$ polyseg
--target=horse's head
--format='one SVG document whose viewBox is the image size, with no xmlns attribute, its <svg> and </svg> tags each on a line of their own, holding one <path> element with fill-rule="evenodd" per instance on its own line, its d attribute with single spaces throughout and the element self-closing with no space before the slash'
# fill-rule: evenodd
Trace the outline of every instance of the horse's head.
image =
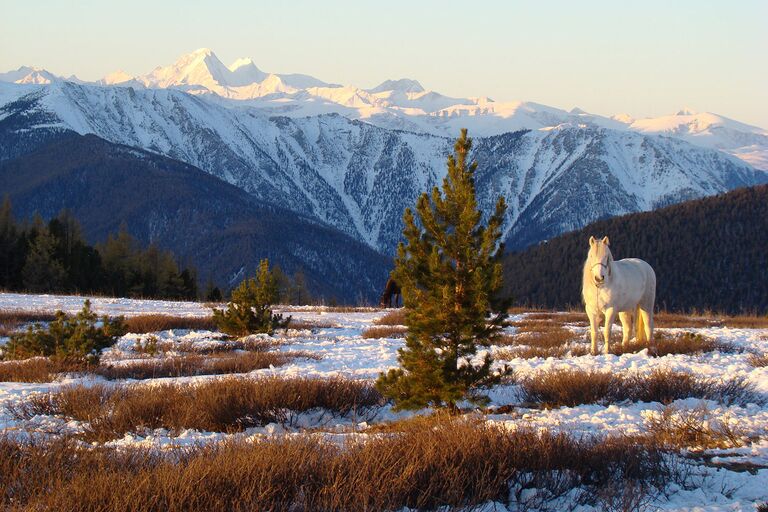
<svg viewBox="0 0 768 512">
<path fill-rule="evenodd" d="M 599 240 L 592 236 L 589 241 L 590 245 L 588 256 L 588 264 L 592 279 L 595 285 L 599 287 L 603 285 L 609 280 L 612 275 L 612 267 L 613 259 L 609 245 L 609 240 L 607 236 Z"/>
</svg>

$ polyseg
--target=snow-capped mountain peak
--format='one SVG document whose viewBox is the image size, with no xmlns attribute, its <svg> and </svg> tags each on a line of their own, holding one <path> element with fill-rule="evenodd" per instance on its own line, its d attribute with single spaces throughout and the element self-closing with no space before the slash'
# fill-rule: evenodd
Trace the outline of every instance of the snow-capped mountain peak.
<svg viewBox="0 0 768 512">
<path fill-rule="evenodd" d="M 674 115 L 679 116 L 689 116 L 696 115 L 697 113 L 694 109 L 687 107 L 685 107 L 681 109 Z"/>
<path fill-rule="evenodd" d="M 228 82 L 230 86 L 244 86 L 264 81 L 270 75 L 260 70 L 250 58 L 240 58 L 228 67 L 230 74 L 228 78 Z"/>
<path fill-rule="evenodd" d="M 167 88 L 177 86 L 201 86 L 213 91 L 217 88 L 230 86 L 227 79 L 231 72 L 209 48 L 201 48 L 193 52 L 182 56 L 173 65 L 156 68 L 150 73 L 137 79 L 146 86 L 153 88 Z"/>
<path fill-rule="evenodd" d="M 122 84 L 133 80 L 133 76 L 129 74 L 122 70 L 118 70 L 112 73 L 111 73 L 100 80 L 100 83 L 104 85 L 111 85 Z"/>
<path fill-rule="evenodd" d="M 133 77 L 123 72 L 114 73 L 97 82 L 98 85 L 156 89 L 178 89 L 187 93 L 202 95 L 225 107 L 247 107 L 268 116 L 279 115 L 295 118 L 334 113 L 353 120 L 361 120 L 380 127 L 444 136 L 455 137 L 460 128 L 468 127 L 472 136 L 491 136 L 522 129 L 547 130 L 561 125 L 598 127 L 663 135 L 682 139 L 697 145 L 717 149 L 738 157 L 761 169 L 768 169 L 768 131 L 711 113 L 686 107 L 673 114 L 652 118 L 640 119 L 624 114 L 606 117 L 589 113 L 577 107 L 568 111 L 531 102 L 517 101 L 495 101 L 483 96 L 459 98 L 446 96 L 424 88 L 416 79 L 406 78 L 387 80 L 370 89 L 328 83 L 308 75 L 271 73 L 258 68 L 251 58 L 240 58 L 227 67 L 210 48 L 201 48 L 181 57 L 173 64 L 156 68 L 143 76 Z M 80 82 L 75 78 L 65 79 L 38 68 L 23 67 L 0 75 L 0 82 L 14 82 L 24 84 L 48 84 L 66 80 Z"/>
<path fill-rule="evenodd" d="M 396 91 L 406 93 L 421 93 L 426 91 L 421 84 L 416 80 L 404 78 L 403 79 L 393 80 L 387 80 L 375 87 L 367 91 L 371 93 L 376 93 L 388 91 Z"/>
<path fill-rule="evenodd" d="M 46 70 L 41 68 L 28 66 L 22 66 L 17 69 L 4 73 L 0 73 L 0 82 L 9 82 L 21 84 L 48 84 L 62 80 L 61 78 Z"/>
</svg>

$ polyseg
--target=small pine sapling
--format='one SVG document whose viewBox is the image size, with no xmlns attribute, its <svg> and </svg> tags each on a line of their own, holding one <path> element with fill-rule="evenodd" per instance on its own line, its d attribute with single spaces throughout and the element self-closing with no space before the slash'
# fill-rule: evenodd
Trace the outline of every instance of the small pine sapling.
<svg viewBox="0 0 768 512">
<path fill-rule="evenodd" d="M 92 311 L 90 301 L 86 300 L 81 311 L 74 316 L 70 316 L 61 311 L 57 311 L 55 318 L 48 326 L 37 324 L 31 326 L 24 332 L 13 334 L 5 350 L 4 358 L 9 359 L 21 359 L 36 356 L 47 356 L 63 360 L 81 361 L 91 364 L 98 364 L 99 354 L 103 349 L 113 345 L 126 331 L 123 317 L 111 318 L 105 315 L 100 318 Z"/>
<path fill-rule="evenodd" d="M 244 336 L 249 334 L 262 333 L 273 334 L 276 329 L 286 328 L 292 318 L 283 319 L 283 315 L 273 313 L 271 306 L 278 300 L 278 288 L 274 274 L 270 271 L 268 260 L 263 258 L 260 262 L 256 276 L 245 280 L 232 292 L 232 296 L 226 310 L 214 309 L 213 314 L 216 325 L 222 332 L 234 336 Z"/>
</svg>

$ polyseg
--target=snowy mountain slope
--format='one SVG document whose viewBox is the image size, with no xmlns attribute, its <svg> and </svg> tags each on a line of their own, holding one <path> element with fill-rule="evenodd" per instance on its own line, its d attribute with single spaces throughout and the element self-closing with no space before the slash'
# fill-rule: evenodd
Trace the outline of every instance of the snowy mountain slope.
<svg viewBox="0 0 768 512">
<path fill-rule="evenodd" d="M 475 136 L 490 136 L 523 129 L 551 128 L 564 124 L 581 125 L 668 135 L 695 144 L 717 149 L 738 157 L 760 169 L 768 170 L 768 131 L 709 113 L 695 114 L 685 111 L 672 116 L 635 120 L 625 114 L 608 117 L 591 114 L 577 108 L 568 111 L 531 102 L 496 102 L 487 97 L 455 98 L 425 89 L 416 79 L 387 80 L 374 88 L 364 89 L 349 85 L 330 84 L 307 75 L 270 73 L 260 70 L 250 58 L 240 58 L 227 67 L 210 49 L 202 48 L 179 58 L 174 64 L 158 67 L 144 75 L 132 76 L 120 71 L 111 74 L 95 83 L 103 86 L 122 85 L 137 88 L 176 89 L 198 95 L 227 108 L 253 107 L 268 115 L 303 117 L 334 113 L 389 129 L 413 131 L 454 138 L 460 128 L 467 126 Z M 24 67 L 0 75 L 0 82 L 33 83 L 49 83 L 67 80 L 82 83 L 74 76 L 67 79 L 37 68 Z"/>
<path fill-rule="evenodd" d="M 0 161 L 0 195 L 8 194 L 13 202 L 15 215 L 28 220 L 36 213 L 48 219 L 66 208 L 80 220 L 84 234 L 92 243 L 103 241 L 123 225 L 142 244 L 153 243 L 172 250 L 182 260 L 195 266 L 203 283 L 210 278 L 224 286 L 236 284 L 245 274 L 253 272 L 263 257 L 290 274 L 302 269 L 313 294 L 347 302 L 376 301 L 391 265 L 390 259 L 331 227 L 276 206 L 263 204 L 245 192 L 192 166 L 163 156 L 108 142 L 93 135 L 80 136 L 72 132 L 58 131 L 25 154 Z M 0 144 L 6 144 L 8 118 L 0 122 Z"/>
<path fill-rule="evenodd" d="M 6 88 L 19 88 L 19 99 L 0 106 L 0 120 L 12 116 L 16 133 L 53 126 L 96 135 L 113 142 L 146 149 L 192 164 L 244 190 L 259 199 L 319 219 L 381 251 L 392 253 L 400 237 L 403 208 L 414 204 L 418 194 L 440 182 L 445 172 L 445 158 L 453 146 L 450 138 L 388 129 L 334 115 L 300 118 L 264 116 L 260 110 L 246 107 L 233 109 L 172 89 L 143 89 L 78 85 L 65 82 L 42 86 L 0 85 L 0 97 L 9 97 Z M 648 209 L 694 197 L 708 195 L 764 181 L 764 174 L 729 156 L 670 138 L 595 127 L 563 125 L 552 129 L 516 132 L 476 139 L 474 157 L 479 161 L 478 190 L 481 206 L 489 211 L 499 194 L 504 194 L 510 206 L 506 226 L 513 247 L 526 245 L 606 216 Z"/>
<path fill-rule="evenodd" d="M 629 125 L 630 129 L 644 133 L 655 134 L 661 134 L 685 140 L 694 144 L 717 149 L 730 153 L 749 163 L 759 169 L 768 170 L 768 130 L 749 125 L 715 114 L 706 112 L 702 113 L 693 112 L 689 109 L 684 109 L 673 115 L 637 120 L 633 120 Z"/>
</svg>

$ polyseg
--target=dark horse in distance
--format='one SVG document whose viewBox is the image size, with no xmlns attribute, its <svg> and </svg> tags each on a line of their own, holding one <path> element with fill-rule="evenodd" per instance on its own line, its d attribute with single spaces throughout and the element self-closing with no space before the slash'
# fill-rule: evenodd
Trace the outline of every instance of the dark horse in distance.
<svg viewBox="0 0 768 512">
<path fill-rule="evenodd" d="M 399 307 L 399 304 L 401 296 L 401 288 L 391 276 L 387 282 L 383 293 L 380 298 L 380 307 L 386 308 Z"/>
</svg>

